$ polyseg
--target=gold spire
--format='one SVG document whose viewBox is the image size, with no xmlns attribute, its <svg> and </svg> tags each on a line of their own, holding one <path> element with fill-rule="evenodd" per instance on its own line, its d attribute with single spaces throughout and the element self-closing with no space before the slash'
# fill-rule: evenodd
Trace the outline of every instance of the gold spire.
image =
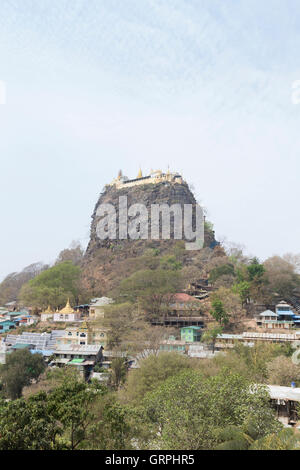
<svg viewBox="0 0 300 470">
<path fill-rule="evenodd" d="M 88 325 L 87 321 L 83 321 L 80 328 L 82 330 L 87 330 L 89 329 L 89 325 Z"/>
<path fill-rule="evenodd" d="M 137 177 L 138 179 L 143 177 L 141 168 L 140 167 Z"/>
<path fill-rule="evenodd" d="M 50 304 L 47 309 L 42 312 L 42 314 L 52 314 L 53 312 L 50 306 Z"/>
<path fill-rule="evenodd" d="M 65 307 L 58 312 L 60 313 L 67 314 L 74 313 L 74 311 L 70 304 L 69 297 Z"/>
</svg>

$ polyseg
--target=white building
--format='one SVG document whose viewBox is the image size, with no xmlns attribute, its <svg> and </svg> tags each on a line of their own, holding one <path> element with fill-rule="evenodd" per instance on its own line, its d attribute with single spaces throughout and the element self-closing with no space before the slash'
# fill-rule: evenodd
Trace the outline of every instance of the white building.
<svg viewBox="0 0 300 470">
<path fill-rule="evenodd" d="M 56 322 L 73 322 L 80 321 L 81 319 L 81 314 L 80 312 L 76 312 L 71 306 L 69 301 L 68 299 L 66 306 L 58 312 L 53 313 L 53 321 Z"/>
<path fill-rule="evenodd" d="M 104 316 L 104 307 L 105 307 L 115 302 L 114 301 L 114 300 L 110 298 L 106 297 L 102 297 L 100 298 L 96 298 L 91 300 L 89 314 L 89 318 L 94 319 L 103 318 Z"/>
</svg>

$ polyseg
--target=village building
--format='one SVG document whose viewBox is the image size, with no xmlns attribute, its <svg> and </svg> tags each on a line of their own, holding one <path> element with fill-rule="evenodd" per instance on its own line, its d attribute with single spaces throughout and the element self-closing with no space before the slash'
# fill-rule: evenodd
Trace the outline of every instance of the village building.
<svg viewBox="0 0 300 470">
<path fill-rule="evenodd" d="M 88 344 L 88 339 L 89 331 L 88 326 L 86 322 L 84 322 L 78 327 L 70 327 L 66 328 L 65 333 L 65 335 L 59 339 L 59 344 L 67 344 L 84 345 Z"/>
<path fill-rule="evenodd" d="M 113 350 L 107 350 L 103 348 L 101 348 L 102 355 L 100 364 L 102 368 L 107 369 L 111 368 L 111 363 L 113 359 L 120 358 L 124 358 L 124 359 L 128 364 L 132 358 L 128 358 L 126 352 Z"/>
<path fill-rule="evenodd" d="M 15 328 L 16 327 L 16 323 L 10 320 L 6 319 L 0 319 L 0 334 L 8 332 L 10 330 Z"/>
<path fill-rule="evenodd" d="M 183 184 L 184 181 L 181 175 L 177 173 L 171 173 L 168 169 L 166 173 L 165 173 L 160 170 L 150 170 L 150 174 L 144 177 L 140 168 L 137 177 L 133 179 L 128 179 L 128 177 L 122 175 L 122 172 L 120 171 L 117 177 L 113 180 L 109 186 L 114 186 L 118 189 L 126 188 L 136 186 L 148 184 L 169 183 L 174 183 Z"/>
<path fill-rule="evenodd" d="M 0 343 L 0 364 L 5 364 L 6 362 L 6 356 L 7 348 L 5 342 L 6 341 L 1 340 Z"/>
<path fill-rule="evenodd" d="M 7 303 L 6 302 L 5 306 L 9 311 L 13 311 L 16 310 L 17 306 L 17 301 L 11 301 Z"/>
<path fill-rule="evenodd" d="M 99 345 L 94 345 L 62 344 L 58 344 L 54 350 L 52 355 L 54 358 L 50 365 L 68 365 L 77 367 L 82 376 L 87 380 L 92 372 L 95 365 L 98 363 L 100 364 L 102 360 L 102 350 L 103 348 Z"/>
<path fill-rule="evenodd" d="M 201 305 L 202 305 L 200 300 L 188 294 L 184 293 L 177 293 L 171 296 L 171 300 L 167 308 L 167 312 L 160 318 L 152 321 L 152 325 L 161 325 L 178 327 L 193 326 L 204 327 L 205 318 L 201 311 Z"/>
<path fill-rule="evenodd" d="M 222 352 L 218 351 L 212 351 L 212 348 L 204 344 L 199 343 L 195 342 L 197 343 L 190 343 L 188 347 L 187 355 L 192 358 L 205 359 L 209 359 L 215 357 L 216 355 L 223 354 Z"/>
<path fill-rule="evenodd" d="M 297 328 L 300 324 L 300 316 L 295 313 L 291 305 L 282 300 L 281 302 L 277 304 L 275 308 L 275 312 L 267 310 L 259 314 L 256 319 L 257 326 L 267 329 L 286 329 Z"/>
<path fill-rule="evenodd" d="M 175 337 L 171 336 L 167 340 L 163 340 L 160 344 L 160 351 L 176 352 L 183 353 L 187 353 L 189 348 L 185 340 L 176 340 Z"/>
<path fill-rule="evenodd" d="M 56 322 L 76 322 L 81 320 L 81 314 L 73 309 L 70 304 L 69 300 L 69 298 L 65 307 L 59 311 L 54 313 L 53 317 L 53 321 Z"/>
<path fill-rule="evenodd" d="M 8 334 L 4 340 L 3 339 L 2 345 L 5 345 L 5 355 L 16 349 L 22 349 L 26 348 L 30 350 L 31 353 L 39 353 L 43 355 L 46 361 L 51 357 L 60 337 L 64 335 L 65 331 L 63 330 L 54 330 L 50 333 L 36 333 L 24 332 L 18 335 Z"/>
<path fill-rule="evenodd" d="M 193 282 L 189 283 L 187 288 L 185 291 L 186 293 L 199 300 L 202 300 L 208 298 L 213 289 L 213 288 L 212 284 L 211 286 L 208 279 L 201 279 L 196 282 Z"/>
<path fill-rule="evenodd" d="M 50 321 L 53 320 L 54 312 L 49 305 L 48 308 L 44 311 L 41 313 L 41 317 L 40 317 L 42 322 L 46 322 L 50 320 Z"/>
<path fill-rule="evenodd" d="M 36 323 L 37 322 L 37 318 L 33 316 L 28 314 L 27 311 L 23 311 L 25 312 L 7 312 L 0 317 L 0 334 L 5 333 L 17 327 L 18 326 L 30 326 Z"/>
<path fill-rule="evenodd" d="M 187 342 L 199 342 L 201 339 L 202 329 L 201 327 L 193 326 L 187 326 L 189 327 L 185 327 L 181 328 L 181 340 Z"/>
<path fill-rule="evenodd" d="M 84 344 L 99 345 L 105 347 L 107 346 L 108 334 L 108 329 L 99 325 L 96 325 L 88 321 L 84 321 L 80 326 L 74 326 L 66 328 L 64 337 L 61 338 L 59 342 L 61 344 L 73 344 L 86 345 Z"/>
<path fill-rule="evenodd" d="M 286 426 L 296 426 L 299 421 L 299 416 L 300 392 L 300 388 L 279 386 L 275 385 L 266 385 L 270 398 L 271 404 L 275 411 L 276 411 L 276 415 L 279 421 Z"/>
<path fill-rule="evenodd" d="M 110 298 L 106 297 L 100 297 L 102 298 L 98 298 L 92 299 L 90 303 L 89 316 L 90 319 L 95 320 L 100 318 L 104 318 L 104 307 L 105 307 L 115 302 L 114 301 L 114 300 Z"/>
<path fill-rule="evenodd" d="M 300 338 L 300 331 L 296 331 L 293 333 L 286 334 L 282 333 L 270 333 L 248 332 L 244 332 L 240 334 L 229 334 L 225 333 L 217 336 L 217 340 L 215 345 L 216 349 L 222 349 L 233 348 L 237 342 L 240 342 L 246 346 L 252 347 L 257 342 L 287 343 L 293 343 L 297 342 Z"/>
<path fill-rule="evenodd" d="M 109 329 L 105 327 L 98 325 L 91 325 L 89 331 L 89 344 L 99 344 L 104 348 L 106 348 L 108 343 L 108 337 Z"/>
<path fill-rule="evenodd" d="M 0 318 L 4 318 L 9 312 L 6 308 L 2 307 L 0 307 Z"/>
</svg>

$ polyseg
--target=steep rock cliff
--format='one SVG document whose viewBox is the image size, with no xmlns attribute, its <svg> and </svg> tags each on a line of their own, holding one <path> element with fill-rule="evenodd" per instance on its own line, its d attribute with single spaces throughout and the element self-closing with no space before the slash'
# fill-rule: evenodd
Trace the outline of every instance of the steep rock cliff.
<svg viewBox="0 0 300 470">
<path fill-rule="evenodd" d="M 138 260 L 150 249 L 158 250 L 161 255 L 167 253 L 176 246 L 183 245 L 183 241 L 174 240 L 172 227 L 170 240 L 129 240 L 112 239 L 101 240 L 97 234 L 97 225 L 100 219 L 96 212 L 101 204 L 111 204 L 115 207 L 118 221 L 119 217 L 119 196 L 126 196 L 128 207 L 136 203 L 145 205 L 149 213 L 149 227 L 151 218 L 151 204 L 180 204 L 183 209 L 184 204 L 196 205 L 196 201 L 194 196 L 186 183 L 166 182 L 156 184 L 149 184 L 117 189 L 115 185 L 105 187 L 96 204 L 92 217 L 90 240 L 86 252 L 83 263 L 84 285 L 96 293 L 107 294 L 109 290 L 117 285 L 121 279 L 129 275 L 136 270 L 141 268 Z M 214 233 L 206 227 L 205 232 L 205 246 L 213 248 L 216 244 Z"/>
</svg>

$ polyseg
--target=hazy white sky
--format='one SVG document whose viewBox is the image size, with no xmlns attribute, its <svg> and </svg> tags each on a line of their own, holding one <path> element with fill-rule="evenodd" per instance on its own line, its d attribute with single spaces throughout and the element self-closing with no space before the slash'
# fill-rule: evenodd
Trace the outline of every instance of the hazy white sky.
<svg viewBox="0 0 300 470">
<path fill-rule="evenodd" d="M 0 106 L 0 160 L 1 182 L 0 278 L 35 261 L 53 261 L 60 250 L 68 246 L 74 238 L 86 245 L 89 235 L 90 217 L 100 191 L 121 170 L 130 177 L 136 177 L 139 164 L 146 173 L 152 167 L 180 171 L 194 189 L 199 201 L 205 205 L 218 235 L 246 245 L 249 252 L 263 259 L 275 253 L 299 252 L 300 220 L 298 216 L 300 161 L 300 105 L 291 103 L 292 83 L 300 78 L 300 17 L 299 0 L 175 0 L 0 0 L 0 81 L 6 81 L 7 103 Z"/>
</svg>

